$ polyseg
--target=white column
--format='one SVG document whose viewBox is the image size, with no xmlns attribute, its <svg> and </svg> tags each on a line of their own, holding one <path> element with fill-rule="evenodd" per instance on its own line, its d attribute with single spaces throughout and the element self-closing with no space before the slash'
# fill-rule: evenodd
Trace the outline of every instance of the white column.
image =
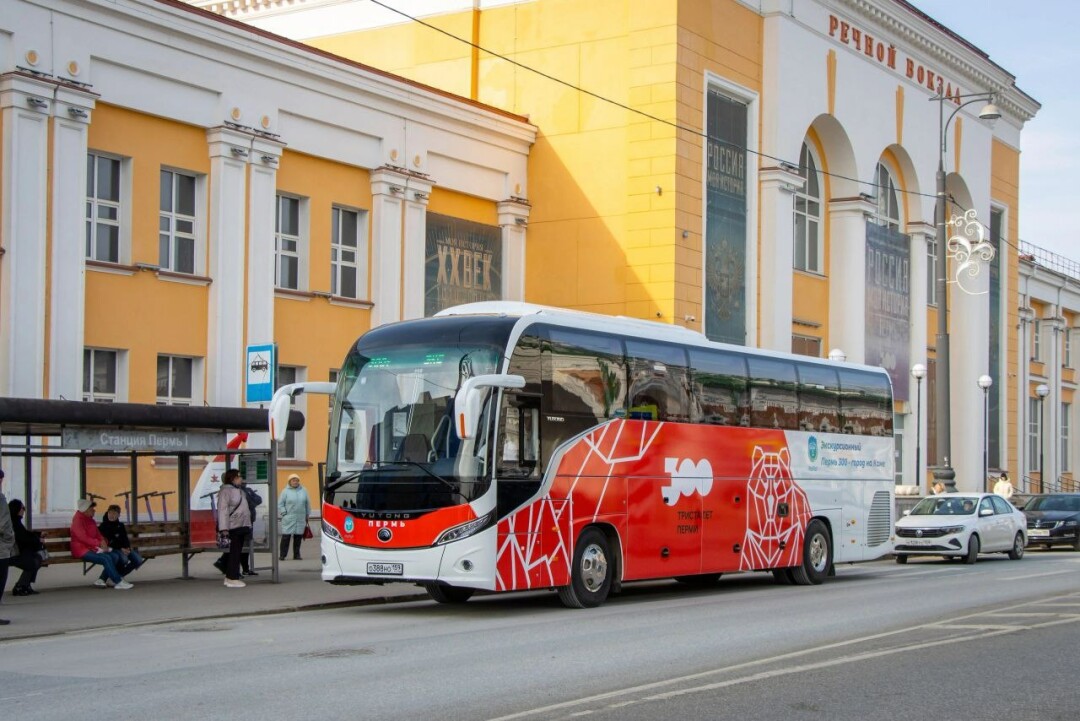
<svg viewBox="0 0 1080 721">
<path fill-rule="evenodd" d="M 866 314 L 865 283 L 866 222 L 875 208 L 867 198 L 858 197 L 831 200 L 829 204 L 831 235 L 828 272 L 830 277 L 829 349 L 838 348 L 845 353 L 848 361 L 859 363 L 865 362 Z"/>
<path fill-rule="evenodd" d="M 274 270 L 276 206 L 276 172 L 284 144 L 261 138 L 254 138 L 250 160 L 247 295 L 247 345 L 274 343 L 274 299 L 275 283 Z M 308 249 L 300 249 L 310 257 L 310 234 L 307 229 L 301 229 L 309 238 Z M 244 384 L 242 375 L 240 381 L 242 394 Z"/>
<path fill-rule="evenodd" d="M 956 473 L 957 490 L 971 492 L 983 490 L 983 390 L 977 386 L 978 377 L 988 373 L 989 355 L 989 268 L 985 262 L 980 262 L 980 271 L 977 277 L 961 277 L 962 284 L 956 282 L 957 262 L 952 260 L 948 267 L 950 273 L 949 302 L 950 366 L 952 423 L 951 427 L 952 465 Z M 1048 425 L 1051 418 L 1051 408 L 1047 408 Z"/>
<path fill-rule="evenodd" d="M 526 229 L 531 208 L 525 200 L 511 199 L 497 203 L 498 222 L 502 230 L 502 300 L 525 301 L 526 239 Z"/>
<path fill-rule="evenodd" d="M 760 277 L 761 281 L 759 292 L 761 326 L 758 340 L 761 347 L 790 353 L 792 341 L 794 242 L 794 212 L 793 200 L 795 192 L 803 187 L 804 179 L 796 173 L 781 167 L 770 167 L 761 169 L 759 176 L 761 191 Z"/>
<path fill-rule="evenodd" d="M 52 205 L 51 209 L 52 241 L 49 262 L 51 277 L 50 309 L 49 398 L 75 400 L 81 398 L 85 310 L 85 217 L 88 128 L 95 103 L 94 96 L 86 92 L 66 87 L 57 87 L 56 92 L 52 161 Z"/>
<path fill-rule="evenodd" d="M 207 402 L 211 405 L 242 406 L 245 355 L 244 336 L 245 298 L 244 294 L 245 268 L 245 219 L 247 204 L 247 174 L 252 144 L 251 135 L 216 126 L 207 132 L 211 162 L 208 273 L 212 280 L 209 289 L 207 381 Z"/>
<path fill-rule="evenodd" d="M 1032 333 L 1035 327 L 1035 314 L 1029 303 L 1027 288 L 1031 281 L 1029 276 L 1021 272 L 1020 281 L 1024 286 L 1020 292 L 1021 304 L 1018 310 L 1019 320 L 1018 346 L 1015 350 L 1019 377 L 1017 385 L 1017 417 L 1018 439 L 1017 470 L 1014 485 L 1017 489 L 1026 491 L 1029 486 L 1029 472 L 1036 460 L 1029 457 L 1029 446 L 1028 437 L 1030 424 L 1031 372 L 1031 364 Z"/>
<path fill-rule="evenodd" d="M 46 238 L 48 199 L 48 157 L 49 117 L 53 105 L 54 85 L 22 74 L 8 73 L 0 76 L 0 111 L 2 115 L 2 198 L 0 202 L 0 240 L 3 244 L 4 255 L 0 267 L 0 396 L 42 398 L 44 386 L 43 369 L 45 360 Z"/>
<path fill-rule="evenodd" d="M 371 173 L 371 186 L 373 198 L 372 219 L 372 327 L 402 319 L 401 299 L 402 272 L 403 208 L 407 176 L 397 170 L 381 167 Z"/>
<path fill-rule="evenodd" d="M 426 220 L 428 199 L 434 183 L 423 177 L 411 176 L 407 182 L 404 205 L 404 235 L 402 299 L 403 319 L 422 318 L 425 314 L 426 249 Z"/>
<path fill-rule="evenodd" d="M 910 308 L 909 312 L 910 326 L 909 351 L 911 367 L 917 364 L 927 365 L 927 308 L 928 296 L 927 273 L 927 243 L 934 238 L 934 225 L 920 222 L 908 224 L 907 231 L 910 238 L 909 271 L 910 285 Z M 920 384 L 909 376 L 910 399 L 908 405 L 909 421 L 906 425 L 905 435 L 912 440 L 906 443 L 905 468 L 910 469 L 905 475 L 904 484 L 925 486 L 927 462 L 928 422 L 928 384 L 926 379 Z M 921 419 L 916 419 L 915 414 L 919 412 L 920 400 L 916 396 L 921 387 Z M 915 454 L 917 446 L 920 450 L 919 468 L 915 468 Z M 917 429 L 920 437 L 915 439 Z"/>
</svg>

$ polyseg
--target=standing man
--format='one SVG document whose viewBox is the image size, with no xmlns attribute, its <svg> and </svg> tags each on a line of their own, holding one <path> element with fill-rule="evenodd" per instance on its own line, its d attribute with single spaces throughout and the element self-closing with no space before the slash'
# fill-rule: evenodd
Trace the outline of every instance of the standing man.
<svg viewBox="0 0 1080 721">
<path fill-rule="evenodd" d="M 10 513 L 0 513 L 0 601 L 2 598 L 7 580 L 10 558 L 18 555 L 13 525 L 11 521 Z M 0 469 L 0 507 L 7 507 L 7 500 L 2 491 L 2 483 L 5 473 Z M 10 625 L 10 620 L 0 618 L 0 625 Z"/>
</svg>

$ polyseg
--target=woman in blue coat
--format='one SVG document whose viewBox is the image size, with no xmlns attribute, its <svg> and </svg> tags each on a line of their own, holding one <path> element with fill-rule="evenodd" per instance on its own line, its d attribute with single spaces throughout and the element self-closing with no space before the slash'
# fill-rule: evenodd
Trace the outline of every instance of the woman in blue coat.
<svg viewBox="0 0 1080 721">
<path fill-rule="evenodd" d="M 293 560 L 301 560 L 300 547 L 310 514 L 310 502 L 306 491 L 300 484 L 300 476 L 293 474 L 288 477 L 288 485 L 283 491 L 279 499 L 278 510 L 280 520 L 281 536 L 279 558 L 285 561 L 291 537 L 293 544 Z"/>
</svg>

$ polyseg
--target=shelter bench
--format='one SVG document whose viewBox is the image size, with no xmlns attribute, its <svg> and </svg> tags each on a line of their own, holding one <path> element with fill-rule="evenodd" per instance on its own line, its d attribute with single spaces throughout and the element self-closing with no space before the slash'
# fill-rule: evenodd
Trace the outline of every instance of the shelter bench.
<svg viewBox="0 0 1080 721">
<path fill-rule="evenodd" d="M 175 522 L 149 522 L 126 525 L 128 536 L 133 548 L 137 549 L 144 558 L 149 559 L 164 555 L 183 554 L 187 558 L 208 549 L 190 546 L 188 529 L 186 523 Z M 53 564 L 82 562 L 84 576 L 96 564 L 72 557 L 70 546 L 70 528 L 65 528 L 33 529 L 42 534 L 42 540 L 49 555 L 48 564 Z"/>
</svg>

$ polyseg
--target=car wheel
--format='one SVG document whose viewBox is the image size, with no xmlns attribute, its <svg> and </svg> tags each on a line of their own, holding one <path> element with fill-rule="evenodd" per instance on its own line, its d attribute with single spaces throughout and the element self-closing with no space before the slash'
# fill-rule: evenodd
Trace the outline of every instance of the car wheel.
<svg viewBox="0 0 1080 721">
<path fill-rule="evenodd" d="M 906 564 L 908 560 L 907 554 L 896 554 L 895 559 L 897 564 Z"/>
<path fill-rule="evenodd" d="M 604 602 L 609 594 L 613 580 L 613 560 L 606 536 L 598 528 L 588 528 L 580 536 L 577 543 L 572 564 L 570 584 L 558 588 L 558 593 L 561 603 L 570 608 L 589 608 L 598 606 Z"/>
<path fill-rule="evenodd" d="M 803 548 L 803 564 L 790 569 L 793 579 L 797 585 L 820 585 L 824 580 L 832 563 L 832 556 L 831 539 L 827 528 L 824 523 L 816 519 L 808 523 Z"/>
<path fill-rule="evenodd" d="M 1023 557 L 1025 548 L 1024 547 L 1023 532 L 1017 532 L 1012 548 L 1009 552 L 1008 555 L 1011 560 L 1019 560 Z"/>
<path fill-rule="evenodd" d="M 474 593 L 474 589 L 455 587 L 437 583 L 428 583 L 423 586 L 431 598 L 435 601 L 441 604 L 464 604 Z"/>
<path fill-rule="evenodd" d="M 964 562 L 967 564 L 975 564 L 977 560 L 980 548 L 979 537 L 973 533 L 969 540 L 967 553 L 964 557 Z"/>
</svg>

